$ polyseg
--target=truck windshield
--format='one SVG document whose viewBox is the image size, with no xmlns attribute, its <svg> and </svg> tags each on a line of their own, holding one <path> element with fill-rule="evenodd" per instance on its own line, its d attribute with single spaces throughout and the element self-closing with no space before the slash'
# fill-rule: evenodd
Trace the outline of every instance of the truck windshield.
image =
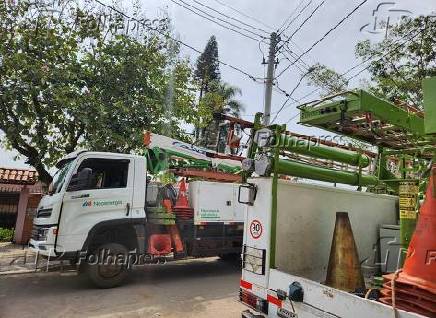
<svg viewBox="0 0 436 318">
<path fill-rule="evenodd" d="M 65 162 L 54 175 L 51 187 L 51 193 L 57 193 L 61 190 L 63 185 L 65 181 L 65 178 L 74 160 L 70 160 Z"/>
</svg>

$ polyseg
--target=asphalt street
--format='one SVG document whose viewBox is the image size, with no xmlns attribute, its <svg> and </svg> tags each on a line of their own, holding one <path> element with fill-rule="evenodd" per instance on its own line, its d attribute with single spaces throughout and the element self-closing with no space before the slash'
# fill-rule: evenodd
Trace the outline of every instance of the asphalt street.
<svg viewBox="0 0 436 318">
<path fill-rule="evenodd" d="M 240 275 L 240 270 L 236 264 L 228 263 L 215 258 L 188 260 L 160 265 L 152 265 L 132 271 L 127 284 L 114 289 L 95 289 L 84 277 L 69 273 L 51 273 L 23 274 L 0 276 L 0 318 L 17 317 L 137 317 L 198 318 L 215 317 L 226 318 L 241 317 L 241 312 L 245 308 L 237 301 Z"/>
</svg>

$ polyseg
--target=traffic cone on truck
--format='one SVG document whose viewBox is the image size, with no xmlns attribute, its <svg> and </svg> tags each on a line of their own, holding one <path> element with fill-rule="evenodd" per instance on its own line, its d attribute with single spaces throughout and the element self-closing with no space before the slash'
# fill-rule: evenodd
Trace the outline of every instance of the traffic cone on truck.
<svg viewBox="0 0 436 318">
<path fill-rule="evenodd" d="M 384 276 L 385 282 L 382 292 L 383 297 L 380 300 L 397 308 L 416 312 L 431 317 L 436 317 L 436 165 L 433 165 L 424 203 L 421 208 L 417 226 L 409 246 L 403 269 L 391 274 Z"/>
</svg>

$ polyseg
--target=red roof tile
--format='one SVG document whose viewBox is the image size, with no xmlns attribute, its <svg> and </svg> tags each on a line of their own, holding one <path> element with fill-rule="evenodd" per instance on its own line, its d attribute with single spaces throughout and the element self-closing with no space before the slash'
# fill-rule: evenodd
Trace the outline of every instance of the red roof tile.
<svg viewBox="0 0 436 318">
<path fill-rule="evenodd" d="M 13 184 L 23 184 L 32 185 L 36 183 L 38 174 L 35 170 L 23 169 L 18 169 L 0 168 L 0 183 Z"/>
</svg>

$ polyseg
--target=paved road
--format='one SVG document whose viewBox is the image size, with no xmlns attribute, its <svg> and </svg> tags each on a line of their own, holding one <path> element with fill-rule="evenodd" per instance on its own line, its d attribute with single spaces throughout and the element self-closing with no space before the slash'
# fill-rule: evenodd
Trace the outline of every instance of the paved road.
<svg viewBox="0 0 436 318">
<path fill-rule="evenodd" d="M 28 274 L 9 276 L 0 276 L 0 318 L 15 317 L 105 317 L 196 318 L 226 318 L 241 317 L 241 311 L 245 308 L 237 302 L 240 273 L 237 265 L 224 262 L 214 258 L 184 261 L 162 265 L 154 265 L 141 269 L 133 271 L 128 284 L 118 288 L 106 290 L 94 289 L 84 278 L 68 274 L 50 273 Z"/>
</svg>

